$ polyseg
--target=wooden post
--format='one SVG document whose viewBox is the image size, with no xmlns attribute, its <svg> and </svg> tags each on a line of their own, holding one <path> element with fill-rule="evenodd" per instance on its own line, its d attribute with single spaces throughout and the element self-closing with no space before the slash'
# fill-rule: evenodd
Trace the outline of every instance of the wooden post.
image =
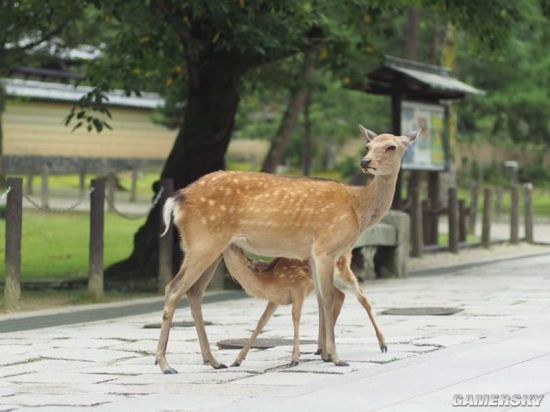
<svg viewBox="0 0 550 412">
<path fill-rule="evenodd" d="M 423 238 L 422 215 L 422 206 L 420 198 L 420 193 L 417 187 L 411 190 L 411 209 L 410 213 L 411 229 L 411 257 L 421 257 L 423 252 Z"/>
<path fill-rule="evenodd" d="M 459 242 L 466 242 L 467 240 L 467 214 L 466 209 L 465 202 L 462 198 L 458 203 L 459 205 Z"/>
<path fill-rule="evenodd" d="M 32 169 L 30 169 L 27 174 L 26 185 L 26 192 L 28 195 L 32 195 L 33 193 L 33 186 L 34 174 Z"/>
<path fill-rule="evenodd" d="M 7 185 L 11 189 L 7 196 L 6 203 L 5 228 L 5 271 L 4 304 L 7 311 L 16 309 L 20 298 L 21 290 L 20 282 L 21 270 L 21 249 L 22 227 L 22 178 L 7 178 Z"/>
<path fill-rule="evenodd" d="M 467 231 L 471 234 L 475 234 L 475 230 L 477 218 L 478 210 L 478 206 L 479 186 L 475 184 L 470 187 L 470 210 L 468 222 L 469 226 Z"/>
<path fill-rule="evenodd" d="M 131 182 L 130 201 L 132 202 L 136 202 L 137 198 L 137 188 L 138 172 L 139 174 L 137 167 L 133 167 L 131 173 Z"/>
<path fill-rule="evenodd" d="M 526 183 L 524 186 L 524 216 L 525 234 L 525 238 L 526 242 L 530 243 L 534 243 L 534 230 L 532 204 L 532 197 L 533 185 L 530 183 Z"/>
<path fill-rule="evenodd" d="M 79 169 L 79 196 L 82 197 L 85 195 L 86 187 L 86 167 L 82 164 Z"/>
<path fill-rule="evenodd" d="M 107 189 L 107 193 L 110 201 L 110 205 L 113 205 L 108 208 L 112 209 L 115 205 L 116 189 L 116 174 L 114 171 L 110 171 L 108 175 Z"/>
<path fill-rule="evenodd" d="M 173 227 L 170 222 L 170 227 L 165 235 L 159 238 L 158 282 L 158 287 L 159 293 L 164 294 L 165 287 L 171 280 L 173 276 Z M 159 187 L 164 189 L 160 199 L 158 207 L 159 235 L 165 231 L 164 223 L 162 217 L 162 209 L 167 199 L 173 192 L 173 179 L 162 179 L 160 182 Z"/>
<path fill-rule="evenodd" d="M 439 213 L 436 213 L 440 206 L 439 197 L 439 191 L 440 185 L 439 172 L 435 171 L 429 171 L 428 174 L 428 204 L 430 209 L 428 213 L 429 224 L 428 229 L 429 227 L 428 240 L 430 245 L 438 245 L 438 229 Z"/>
<path fill-rule="evenodd" d="M 491 188 L 484 188 L 483 211 L 483 217 L 482 226 L 481 243 L 484 248 L 489 248 L 491 239 L 491 218 L 492 192 Z"/>
<path fill-rule="evenodd" d="M 510 218 L 510 244 L 519 244 L 519 190 L 517 185 L 513 185 L 511 188 Z"/>
<path fill-rule="evenodd" d="M 429 215 L 429 204 L 427 199 L 423 199 L 421 203 L 422 209 L 422 233 L 423 243 L 424 245 L 429 244 L 430 244 L 428 236 L 430 230 L 429 229 L 430 222 Z"/>
<path fill-rule="evenodd" d="M 41 194 L 41 203 L 42 207 L 49 207 L 49 166 L 46 164 L 42 166 Z"/>
<path fill-rule="evenodd" d="M 402 95 L 400 91 L 401 89 L 399 85 L 395 85 L 394 89 L 391 95 L 391 114 L 392 132 L 395 136 L 399 136 L 402 132 L 401 127 L 401 117 Z M 396 188 L 393 199 L 391 208 L 396 210 L 400 210 L 402 206 L 402 172 L 400 169 L 397 179 L 396 184 Z"/>
<path fill-rule="evenodd" d="M 88 293 L 96 300 L 100 299 L 103 295 L 104 291 L 103 268 L 104 244 L 104 213 L 105 191 L 106 182 L 105 178 L 98 178 L 92 180 L 91 184 L 93 191 L 90 197 L 90 231 L 89 254 L 89 266 Z"/>
<path fill-rule="evenodd" d="M 448 189 L 448 225 L 449 229 L 448 238 L 448 248 L 450 252 L 454 253 L 458 253 L 459 233 L 458 201 L 457 190 L 454 186 Z"/>
</svg>

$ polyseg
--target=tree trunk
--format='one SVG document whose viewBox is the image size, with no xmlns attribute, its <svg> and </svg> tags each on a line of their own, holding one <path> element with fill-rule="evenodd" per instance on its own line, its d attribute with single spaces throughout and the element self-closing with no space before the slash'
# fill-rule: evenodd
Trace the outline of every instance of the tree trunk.
<svg viewBox="0 0 550 412">
<path fill-rule="evenodd" d="M 309 84 L 313 78 L 316 48 L 312 47 L 307 50 L 304 55 L 304 59 L 303 68 L 298 81 L 298 86 L 293 90 L 286 110 L 278 130 L 273 138 L 268 152 L 262 166 L 261 171 L 269 173 L 274 173 L 277 167 L 281 162 L 283 158 L 284 152 L 290 140 L 293 131 L 298 121 L 299 116 L 303 109 L 309 92 Z"/>
<path fill-rule="evenodd" d="M 197 64 L 197 80 L 190 83 L 183 124 L 179 132 L 160 177 L 174 179 L 174 188 L 178 189 L 186 186 L 205 174 L 225 168 L 225 155 L 234 126 L 234 120 L 239 102 L 238 83 L 244 73 L 238 57 L 227 54 L 223 56 L 209 56 Z M 159 211 L 157 206 L 152 211 L 143 225 L 134 236 L 134 249 L 127 259 L 113 265 L 106 270 L 106 275 L 111 278 L 121 279 L 134 278 L 151 278 L 157 276 L 159 224 Z M 182 255 L 179 246 L 178 235 L 174 233 L 174 270 L 180 267 Z M 153 191 L 158 191 L 158 186 L 154 185 Z"/>
<path fill-rule="evenodd" d="M 418 40 L 418 35 L 419 19 L 420 17 L 418 9 L 414 7 L 409 7 L 407 11 L 407 19 L 405 31 L 405 58 L 413 60 L 417 60 Z"/>
<path fill-rule="evenodd" d="M 302 160 L 303 172 L 303 176 L 309 176 L 311 173 L 313 155 L 313 151 L 311 135 L 311 121 L 309 113 L 309 110 L 311 102 L 311 92 L 308 92 L 304 106 L 304 131 Z"/>
</svg>

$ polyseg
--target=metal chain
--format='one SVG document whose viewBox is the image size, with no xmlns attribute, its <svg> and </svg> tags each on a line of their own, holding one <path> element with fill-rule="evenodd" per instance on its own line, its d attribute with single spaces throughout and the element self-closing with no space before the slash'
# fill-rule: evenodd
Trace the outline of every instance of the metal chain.
<svg viewBox="0 0 550 412">
<path fill-rule="evenodd" d="M 109 193 L 106 193 L 106 199 L 109 206 L 111 210 L 121 217 L 129 220 L 133 220 L 140 219 L 148 215 L 159 202 L 164 191 L 164 187 L 161 187 L 155 196 L 152 203 L 149 207 L 144 213 L 137 215 L 133 215 L 127 214 L 117 209 L 114 203 L 114 199 L 110 197 Z"/>
<path fill-rule="evenodd" d="M 2 203 L 6 201 L 7 199 L 7 197 L 11 190 L 12 190 L 11 187 L 8 187 L 5 192 L 1 195 L 0 196 L 0 202 Z"/>
<path fill-rule="evenodd" d="M 44 206 L 40 204 L 35 201 L 29 196 L 27 194 L 23 194 L 23 198 L 28 201 L 31 205 L 40 210 L 55 213 L 62 213 L 72 211 L 85 202 L 88 198 L 94 191 L 96 189 L 92 188 L 73 204 L 66 208 L 53 208 L 48 206 Z"/>
</svg>

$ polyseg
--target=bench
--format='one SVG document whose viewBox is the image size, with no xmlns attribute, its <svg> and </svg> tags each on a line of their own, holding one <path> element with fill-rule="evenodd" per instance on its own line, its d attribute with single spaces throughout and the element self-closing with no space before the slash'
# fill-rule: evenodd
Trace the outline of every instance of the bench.
<svg viewBox="0 0 550 412">
<path fill-rule="evenodd" d="M 408 273 L 408 265 L 410 234 L 409 230 L 410 226 L 408 214 L 401 212 L 392 210 L 376 225 L 364 232 L 357 241 L 353 249 L 352 269 L 356 275 L 360 280 L 377 278 L 400 277 L 406 277 Z"/>
</svg>

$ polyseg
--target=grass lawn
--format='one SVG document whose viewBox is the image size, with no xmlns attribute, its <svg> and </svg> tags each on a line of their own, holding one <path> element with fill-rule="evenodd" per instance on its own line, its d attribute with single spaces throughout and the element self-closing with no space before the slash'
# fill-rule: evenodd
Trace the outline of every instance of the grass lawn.
<svg viewBox="0 0 550 412">
<path fill-rule="evenodd" d="M 107 291 L 104 296 L 100 301 L 94 300 L 89 297 L 86 290 L 43 290 L 39 291 L 33 290 L 23 290 L 17 311 L 25 311 L 47 309 L 60 306 L 81 304 L 102 303 L 113 302 L 132 299 L 159 296 L 158 294 L 150 293 Z M 7 313 L 3 308 L 3 291 L 0 287 L 0 314 Z"/>
<path fill-rule="evenodd" d="M 89 214 L 85 212 L 75 212 L 59 214 L 49 213 L 26 209 L 23 216 L 22 257 L 22 280 L 29 279 L 42 279 L 86 277 L 88 269 L 89 221 Z M 138 220 L 126 220 L 107 212 L 105 222 L 105 245 L 104 252 L 105 266 L 127 257 L 131 250 L 134 234 L 145 218 Z M 0 244 L 0 257 L 3 262 L 5 246 L 3 240 Z M 4 234 L 5 220 L 0 220 L 0 233 Z M 4 277 L 5 268 L 3 264 L 0 268 L 0 278 Z"/>
</svg>

